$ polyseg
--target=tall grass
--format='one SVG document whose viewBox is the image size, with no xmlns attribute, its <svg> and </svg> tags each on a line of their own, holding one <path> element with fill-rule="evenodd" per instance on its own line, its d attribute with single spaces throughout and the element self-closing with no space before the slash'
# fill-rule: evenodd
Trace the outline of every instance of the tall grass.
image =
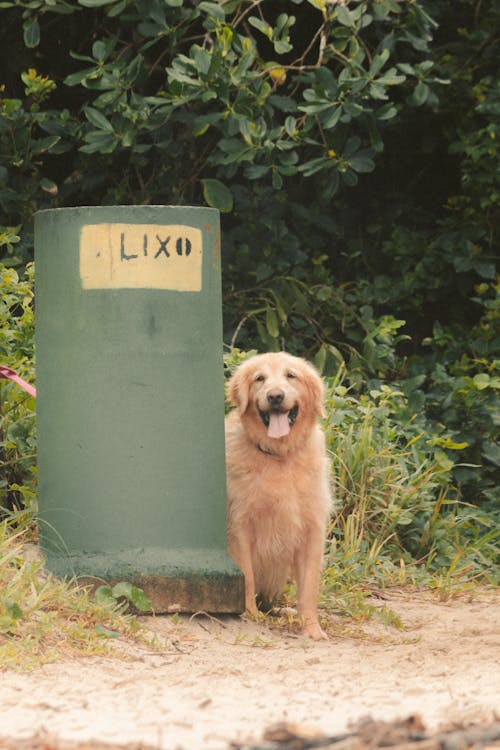
<svg viewBox="0 0 500 750">
<path fill-rule="evenodd" d="M 401 393 L 387 387 L 359 400 L 350 396 L 344 387 L 334 384 L 329 394 L 327 441 L 332 460 L 332 471 L 337 497 L 337 515 L 331 525 L 326 580 L 329 590 L 358 585 L 362 581 L 384 586 L 418 583 L 441 588 L 462 587 L 473 580 L 494 581 L 497 570 L 495 564 L 497 532 L 489 518 L 478 509 L 461 502 L 450 482 L 450 468 L 427 434 L 418 430 L 415 420 L 401 421 Z"/>
<path fill-rule="evenodd" d="M 32 530 L 29 526 L 21 530 L 5 519 L 0 525 L 0 663 L 3 668 L 26 670 L 61 657 L 79 654 L 110 654 L 112 639 L 121 635 L 128 637 L 136 635 L 137 627 L 135 618 L 121 614 L 117 607 L 97 602 L 86 589 L 56 578 L 46 572 L 37 556 L 29 553 Z"/>
</svg>

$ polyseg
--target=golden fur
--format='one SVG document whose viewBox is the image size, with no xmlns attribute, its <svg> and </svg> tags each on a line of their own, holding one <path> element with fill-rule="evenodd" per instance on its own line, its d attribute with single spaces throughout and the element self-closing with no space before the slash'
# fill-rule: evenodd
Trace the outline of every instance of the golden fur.
<svg viewBox="0 0 500 750">
<path fill-rule="evenodd" d="M 323 415 L 324 384 L 316 370 L 304 360 L 284 353 L 269 353 L 251 357 L 237 368 L 228 385 L 228 399 L 233 408 L 226 420 L 226 453 L 228 509 L 228 551 L 245 575 L 246 610 L 256 614 L 256 596 L 260 594 L 269 602 L 282 590 L 290 573 L 296 578 L 298 590 L 298 610 L 306 635 L 315 639 L 326 637 L 318 622 L 317 603 L 326 530 L 332 502 L 329 481 L 329 471 L 324 436 L 317 419 Z M 267 426 L 274 418 L 273 427 Z"/>
</svg>

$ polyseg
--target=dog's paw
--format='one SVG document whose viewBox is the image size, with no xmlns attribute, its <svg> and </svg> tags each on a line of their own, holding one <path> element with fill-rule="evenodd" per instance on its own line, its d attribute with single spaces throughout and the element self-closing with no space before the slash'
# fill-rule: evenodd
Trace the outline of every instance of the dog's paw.
<svg viewBox="0 0 500 750">
<path fill-rule="evenodd" d="M 303 629 L 303 635 L 307 637 L 317 641 L 322 640 L 328 640 L 328 636 L 325 632 L 321 627 L 318 622 L 310 622 L 305 625 Z"/>
<path fill-rule="evenodd" d="M 249 620 L 259 623 L 263 623 L 265 619 L 265 615 L 258 609 L 256 605 L 252 606 L 246 607 L 245 611 L 242 615 L 243 618 Z"/>
</svg>

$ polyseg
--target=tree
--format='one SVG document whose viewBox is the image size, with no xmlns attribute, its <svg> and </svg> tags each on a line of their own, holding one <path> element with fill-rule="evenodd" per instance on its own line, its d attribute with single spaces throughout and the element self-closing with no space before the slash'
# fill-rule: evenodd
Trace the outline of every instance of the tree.
<svg viewBox="0 0 500 750">
<path fill-rule="evenodd" d="M 0 239 L 6 264 L 18 265 L 32 256 L 31 217 L 36 208 L 105 203 L 207 203 L 222 210 L 225 342 L 242 347 L 282 348 L 312 357 L 327 376 L 346 368 L 349 386 L 359 391 L 395 379 L 405 386 L 413 410 L 428 422 L 447 454 L 485 465 L 480 487 L 477 470 L 459 469 L 457 476 L 474 498 L 481 488 L 491 495 L 499 449 L 494 441 L 493 402 L 498 384 L 492 362 L 498 351 L 498 299 L 494 263 L 498 217 L 498 82 L 494 46 L 500 15 L 494 0 L 484 3 L 404 0 L 232 0 L 213 2 L 170 0 L 1 0 L 0 65 L 4 78 L 0 107 Z"/>
</svg>

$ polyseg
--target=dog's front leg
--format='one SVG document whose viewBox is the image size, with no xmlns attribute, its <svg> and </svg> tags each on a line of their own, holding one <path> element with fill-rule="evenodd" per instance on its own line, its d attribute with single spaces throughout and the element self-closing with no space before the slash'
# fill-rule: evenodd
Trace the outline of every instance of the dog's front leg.
<svg viewBox="0 0 500 750">
<path fill-rule="evenodd" d="M 320 529 L 311 529 L 296 553 L 294 563 L 298 594 L 298 612 L 303 624 L 303 634 L 315 640 L 327 639 L 328 637 L 319 624 L 318 613 L 318 600 L 322 566 L 324 535 Z"/>
<path fill-rule="evenodd" d="M 228 549 L 229 553 L 236 564 L 243 573 L 245 581 L 245 607 L 247 612 L 252 615 L 257 615 L 258 611 L 256 603 L 256 594 L 251 552 L 251 546 L 248 537 L 241 535 L 238 539 L 234 539 L 229 542 Z"/>
</svg>

